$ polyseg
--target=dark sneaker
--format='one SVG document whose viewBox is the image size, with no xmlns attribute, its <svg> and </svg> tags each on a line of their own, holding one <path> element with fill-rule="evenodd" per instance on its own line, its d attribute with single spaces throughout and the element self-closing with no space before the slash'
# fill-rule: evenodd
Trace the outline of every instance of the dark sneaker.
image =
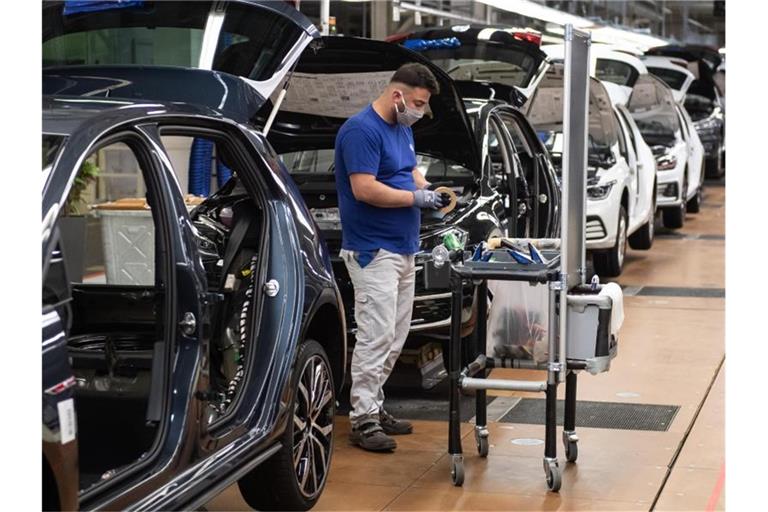
<svg viewBox="0 0 768 512">
<path fill-rule="evenodd" d="M 397 446 L 395 440 L 388 436 L 380 424 L 373 421 L 352 428 L 349 438 L 352 443 L 359 446 L 365 450 L 378 452 L 385 451 L 393 451 Z"/>
<path fill-rule="evenodd" d="M 382 409 L 379 416 L 381 426 L 386 434 L 393 435 L 402 435 L 411 434 L 413 430 L 412 424 L 406 420 L 398 420 L 384 410 Z"/>
</svg>

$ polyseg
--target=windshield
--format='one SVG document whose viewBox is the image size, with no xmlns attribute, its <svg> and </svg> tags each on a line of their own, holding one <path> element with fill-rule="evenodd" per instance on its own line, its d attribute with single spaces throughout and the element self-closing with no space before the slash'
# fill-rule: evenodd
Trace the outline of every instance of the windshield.
<svg viewBox="0 0 768 512">
<path fill-rule="evenodd" d="M 648 67 L 648 71 L 662 80 L 674 90 L 681 90 L 687 77 L 685 73 L 676 71 L 671 69 L 654 67 Z"/>
<path fill-rule="evenodd" d="M 694 122 L 705 119 L 711 115 L 715 108 L 715 104 L 709 99 L 705 97 L 693 94 L 687 94 L 684 103 L 684 107 Z"/>
<path fill-rule="evenodd" d="M 620 61 L 597 58 L 596 63 L 595 76 L 602 81 L 605 81 L 629 87 L 633 87 L 638 77 L 638 72 L 634 67 L 626 63 Z"/>
<path fill-rule="evenodd" d="M 66 3 L 45 3 L 43 10 L 43 67 L 83 65 L 143 65 L 176 66 L 219 70 L 260 81 L 270 78 L 279 67 L 287 49 L 294 45 L 299 34 L 288 19 L 267 10 L 260 10 L 257 17 L 248 6 L 237 4 L 217 3 L 212 13 L 212 2 L 169 2 L 133 2 L 123 6 L 117 3 L 91 12 L 72 12 L 67 10 Z M 217 45 L 212 53 L 203 51 L 204 40 L 210 36 Z M 215 23 L 223 18 L 223 25 Z"/>
<path fill-rule="evenodd" d="M 527 87 L 538 70 L 540 63 L 537 59 L 521 51 L 481 43 L 476 45 L 464 45 L 458 48 L 444 49 L 433 49 L 420 52 L 456 80 L 484 81 L 501 83 L 510 86 Z"/>
</svg>

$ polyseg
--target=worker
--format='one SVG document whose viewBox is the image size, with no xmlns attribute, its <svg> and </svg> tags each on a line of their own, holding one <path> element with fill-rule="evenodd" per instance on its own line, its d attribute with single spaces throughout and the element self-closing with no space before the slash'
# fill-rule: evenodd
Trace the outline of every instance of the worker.
<svg viewBox="0 0 768 512">
<path fill-rule="evenodd" d="M 335 173 L 342 229 L 342 258 L 350 276 L 354 290 L 354 314 L 357 327 L 356 340 L 351 363 L 350 420 L 352 427 L 349 441 L 368 451 L 391 451 L 397 447 L 392 435 L 411 434 L 411 422 L 395 418 L 384 410 L 383 386 L 400 354 L 410 328 L 415 284 L 414 254 L 419 250 L 420 209 L 438 209 L 449 203 L 449 197 L 429 189 L 430 184 L 417 169 L 412 125 L 424 116 L 431 94 L 439 94 L 439 85 L 428 68 L 418 63 L 410 63 L 399 67 L 379 97 L 342 125 L 335 140 Z"/>
</svg>

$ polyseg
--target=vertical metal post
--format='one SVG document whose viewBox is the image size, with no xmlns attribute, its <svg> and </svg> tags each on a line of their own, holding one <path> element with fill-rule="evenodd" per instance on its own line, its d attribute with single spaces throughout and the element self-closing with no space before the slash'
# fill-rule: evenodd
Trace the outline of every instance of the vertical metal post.
<svg viewBox="0 0 768 512">
<path fill-rule="evenodd" d="M 487 280 L 483 280 L 477 287 L 477 322 L 475 327 L 477 335 L 475 341 L 474 359 L 480 354 L 485 354 L 487 347 L 487 305 L 488 289 Z M 487 390 L 476 390 L 476 427 L 485 427 L 487 424 Z M 484 369 L 475 376 L 478 378 L 486 378 L 487 370 Z"/>
<path fill-rule="evenodd" d="M 461 368 L 461 338 L 460 334 L 461 324 L 462 296 L 462 279 L 452 273 L 451 277 L 452 299 L 452 311 L 450 332 L 448 365 L 450 394 L 449 415 L 449 454 L 454 455 L 462 453 L 460 430 L 460 418 L 459 379 Z"/>
</svg>

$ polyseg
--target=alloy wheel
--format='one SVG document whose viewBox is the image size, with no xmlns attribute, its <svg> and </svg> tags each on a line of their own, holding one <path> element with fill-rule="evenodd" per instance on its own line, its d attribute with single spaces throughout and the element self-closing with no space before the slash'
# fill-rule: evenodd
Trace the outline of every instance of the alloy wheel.
<svg viewBox="0 0 768 512">
<path fill-rule="evenodd" d="M 333 420 L 335 405 L 333 386 L 328 366 L 321 356 L 315 355 L 306 361 L 298 382 L 293 418 L 293 460 L 298 486 L 303 496 L 308 499 L 312 499 L 322 490 L 328 473 L 333 443 Z"/>
</svg>

